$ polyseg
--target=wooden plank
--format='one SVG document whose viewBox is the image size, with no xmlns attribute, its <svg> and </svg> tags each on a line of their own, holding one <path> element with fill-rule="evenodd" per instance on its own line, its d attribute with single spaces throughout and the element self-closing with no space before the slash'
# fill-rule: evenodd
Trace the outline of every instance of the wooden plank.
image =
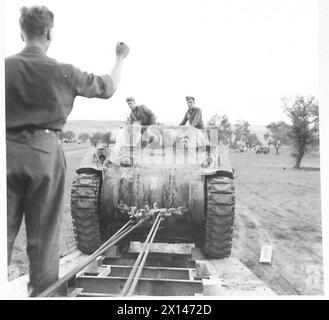
<svg viewBox="0 0 329 320">
<path fill-rule="evenodd" d="M 188 271 L 189 280 L 195 280 L 196 274 L 196 269 L 189 268 L 187 269 Z"/>
<path fill-rule="evenodd" d="M 209 263 L 205 262 L 207 261 L 198 260 L 196 263 L 196 275 L 199 277 L 207 277 L 211 276 L 211 271 L 209 269 Z"/>
<path fill-rule="evenodd" d="M 161 279 L 176 279 L 189 280 L 189 274 L 191 269 L 181 268 L 159 267 L 144 267 L 141 272 L 140 278 Z M 128 277 L 132 269 L 131 266 L 111 266 L 110 272 L 107 276 L 114 277 Z"/>
<path fill-rule="evenodd" d="M 175 254 L 179 255 L 180 254 L 184 255 L 188 255 L 192 254 L 192 250 L 195 246 L 195 244 L 193 243 L 152 243 L 151 247 L 150 248 L 150 253 L 158 253 Z M 128 251 L 129 253 L 133 253 L 140 252 L 143 246 L 142 242 L 135 241 L 131 241 L 130 246 Z"/>
<path fill-rule="evenodd" d="M 121 297 L 120 295 L 116 294 L 110 294 L 100 293 L 96 293 L 86 292 L 84 291 L 79 293 L 78 297 L 86 297 L 84 298 L 89 297 L 94 298 L 101 297 L 99 298 L 104 297 Z"/>
<path fill-rule="evenodd" d="M 147 258 L 146 263 L 145 261 L 145 266 L 170 267 L 189 268 L 196 268 L 195 261 L 186 259 L 186 256 L 179 255 L 175 257 L 169 254 L 167 255 L 160 254 L 150 253 Z M 123 265 L 130 266 L 134 265 L 137 255 L 137 253 L 133 253 L 131 254 L 125 254 L 125 256 L 121 258 L 106 258 L 103 260 L 103 264 L 110 265 Z"/>
<path fill-rule="evenodd" d="M 192 296 L 196 293 L 201 293 L 203 289 L 202 281 L 178 280 L 150 279 L 145 278 L 139 280 L 135 290 L 135 295 L 167 296 Z M 120 294 L 124 285 L 127 281 L 127 277 L 93 277 L 81 276 L 77 278 L 77 286 L 84 288 L 84 292 L 112 294 Z"/>
<path fill-rule="evenodd" d="M 98 268 L 98 270 L 99 274 L 98 272 L 98 277 L 105 277 L 109 276 L 112 270 L 112 266 L 104 266 L 104 265 Z"/>
</svg>

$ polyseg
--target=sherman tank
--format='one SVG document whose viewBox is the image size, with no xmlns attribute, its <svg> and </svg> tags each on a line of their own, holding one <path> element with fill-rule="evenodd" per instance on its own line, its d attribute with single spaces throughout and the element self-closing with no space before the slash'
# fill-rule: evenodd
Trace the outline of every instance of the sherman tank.
<svg viewBox="0 0 329 320">
<path fill-rule="evenodd" d="M 114 146 L 103 145 L 91 150 L 85 157 L 76 172 L 71 191 L 71 211 L 76 244 L 77 248 L 84 253 L 91 254 L 105 241 L 111 237 L 129 218 L 129 213 L 138 210 L 146 211 L 150 208 L 163 208 L 176 213 L 171 215 L 162 223 L 155 240 L 168 243 L 191 242 L 202 248 L 206 257 L 217 259 L 229 256 L 231 252 L 235 209 L 234 172 L 230 164 L 227 149 L 218 142 L 217 129 L 214 133 L 187 126 L 151 126 L 145 127 L 133 125 L 120 128 Z M 126 241 L 137 240 L 143 241 L 149 227 L 145 225 L 130 234 Z"/>
</svg>

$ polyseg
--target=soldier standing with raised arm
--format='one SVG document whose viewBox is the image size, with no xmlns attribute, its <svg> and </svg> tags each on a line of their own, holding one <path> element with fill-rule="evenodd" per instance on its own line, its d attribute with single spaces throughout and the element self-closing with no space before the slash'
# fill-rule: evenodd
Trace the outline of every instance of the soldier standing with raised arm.
<svg viewBox="0 0 329 320">
<path fill-rule="evenodd" d="M 47 51 L 52 39 L 52 31 L 54 23 L 54 15 L 49 9 L 43 6 L 35 6 L 28 8 L 22 7 L 20 19 L 21 35 L 26 47 L 19 53 L 6 59 L 5 64 L 6 127 L 7 159 L 7 229 L 8 265 L 12 254 L 14 242 L 20 227 L 24 214 L 27 236 L 27 251 L 30 263 L 28 288 L 29 296 L 36 296 L 58 279 L 60 251 L 60 223 L 63 210 L 63 199 L 66 164 L 63 151 L 59 143 L 58 133 L 62 130 L 68 116 L 72 109 L 75 96 L 94 97 L 107 99 L 111 97 L 116 90 L 119 84 L 123 60 L 129 54 L 129 49 L 125 43 L 118 43 L 116 49 L 116 60 L 111 72 L 101 76 L 83 72 L 72 65 L 60 63 L 47 56 Z"/>
</svg>

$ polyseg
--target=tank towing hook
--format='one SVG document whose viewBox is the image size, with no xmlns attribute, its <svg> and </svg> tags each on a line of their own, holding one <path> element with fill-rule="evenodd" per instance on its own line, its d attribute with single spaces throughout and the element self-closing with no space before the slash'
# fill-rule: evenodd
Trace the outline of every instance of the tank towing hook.
<svg viewBox="0 0 329 320">
<path fill-rule="evenodd" d="M 154 202 L 151 209 L 147 203 L 143 208 L 139 209 L 138 207 L 134 206 L 129 207 L 129 206 L 120 201 L 117 207 L 121 214 L 126 213 L 133 221 L 137 222 L 141 220 L 146 218 L 146 220 L 152 219 L 154 217 L 158 214 L 160 213 L 162 218 L 172 217 L 170 216 L 175 215 L 182 216 L 188 212 L 187 208 L 182 207 L 174 208 L 158 208 L 158 203 Z"/>
</svg>

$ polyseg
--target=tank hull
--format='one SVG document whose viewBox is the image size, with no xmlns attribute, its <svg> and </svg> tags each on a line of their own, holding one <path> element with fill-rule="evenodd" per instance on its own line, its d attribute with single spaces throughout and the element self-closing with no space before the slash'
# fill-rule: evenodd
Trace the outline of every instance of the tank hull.
<svg viewBox="0 0 329 320">
<path fill-rule="evenodd" d="M 114 167 L 103 171 L 103 185 L 101 207 L 102 216 L 108 217 L 111 219 L 119 219 L 117 207 L 120 202 L 130 207 L 144 208 L 147 204 L 151 208 L 155 202 L 159 208 L 176 208 L 180 207 L 188 211 L 192 221 L 201 222 L 204 218 L 203 211 L 204 213 L 204 176 L 200 170 L 192 170 L 182 167 L 171 168 L 153 166 L 149 168 L 132 168 Z"/>
</svg>

